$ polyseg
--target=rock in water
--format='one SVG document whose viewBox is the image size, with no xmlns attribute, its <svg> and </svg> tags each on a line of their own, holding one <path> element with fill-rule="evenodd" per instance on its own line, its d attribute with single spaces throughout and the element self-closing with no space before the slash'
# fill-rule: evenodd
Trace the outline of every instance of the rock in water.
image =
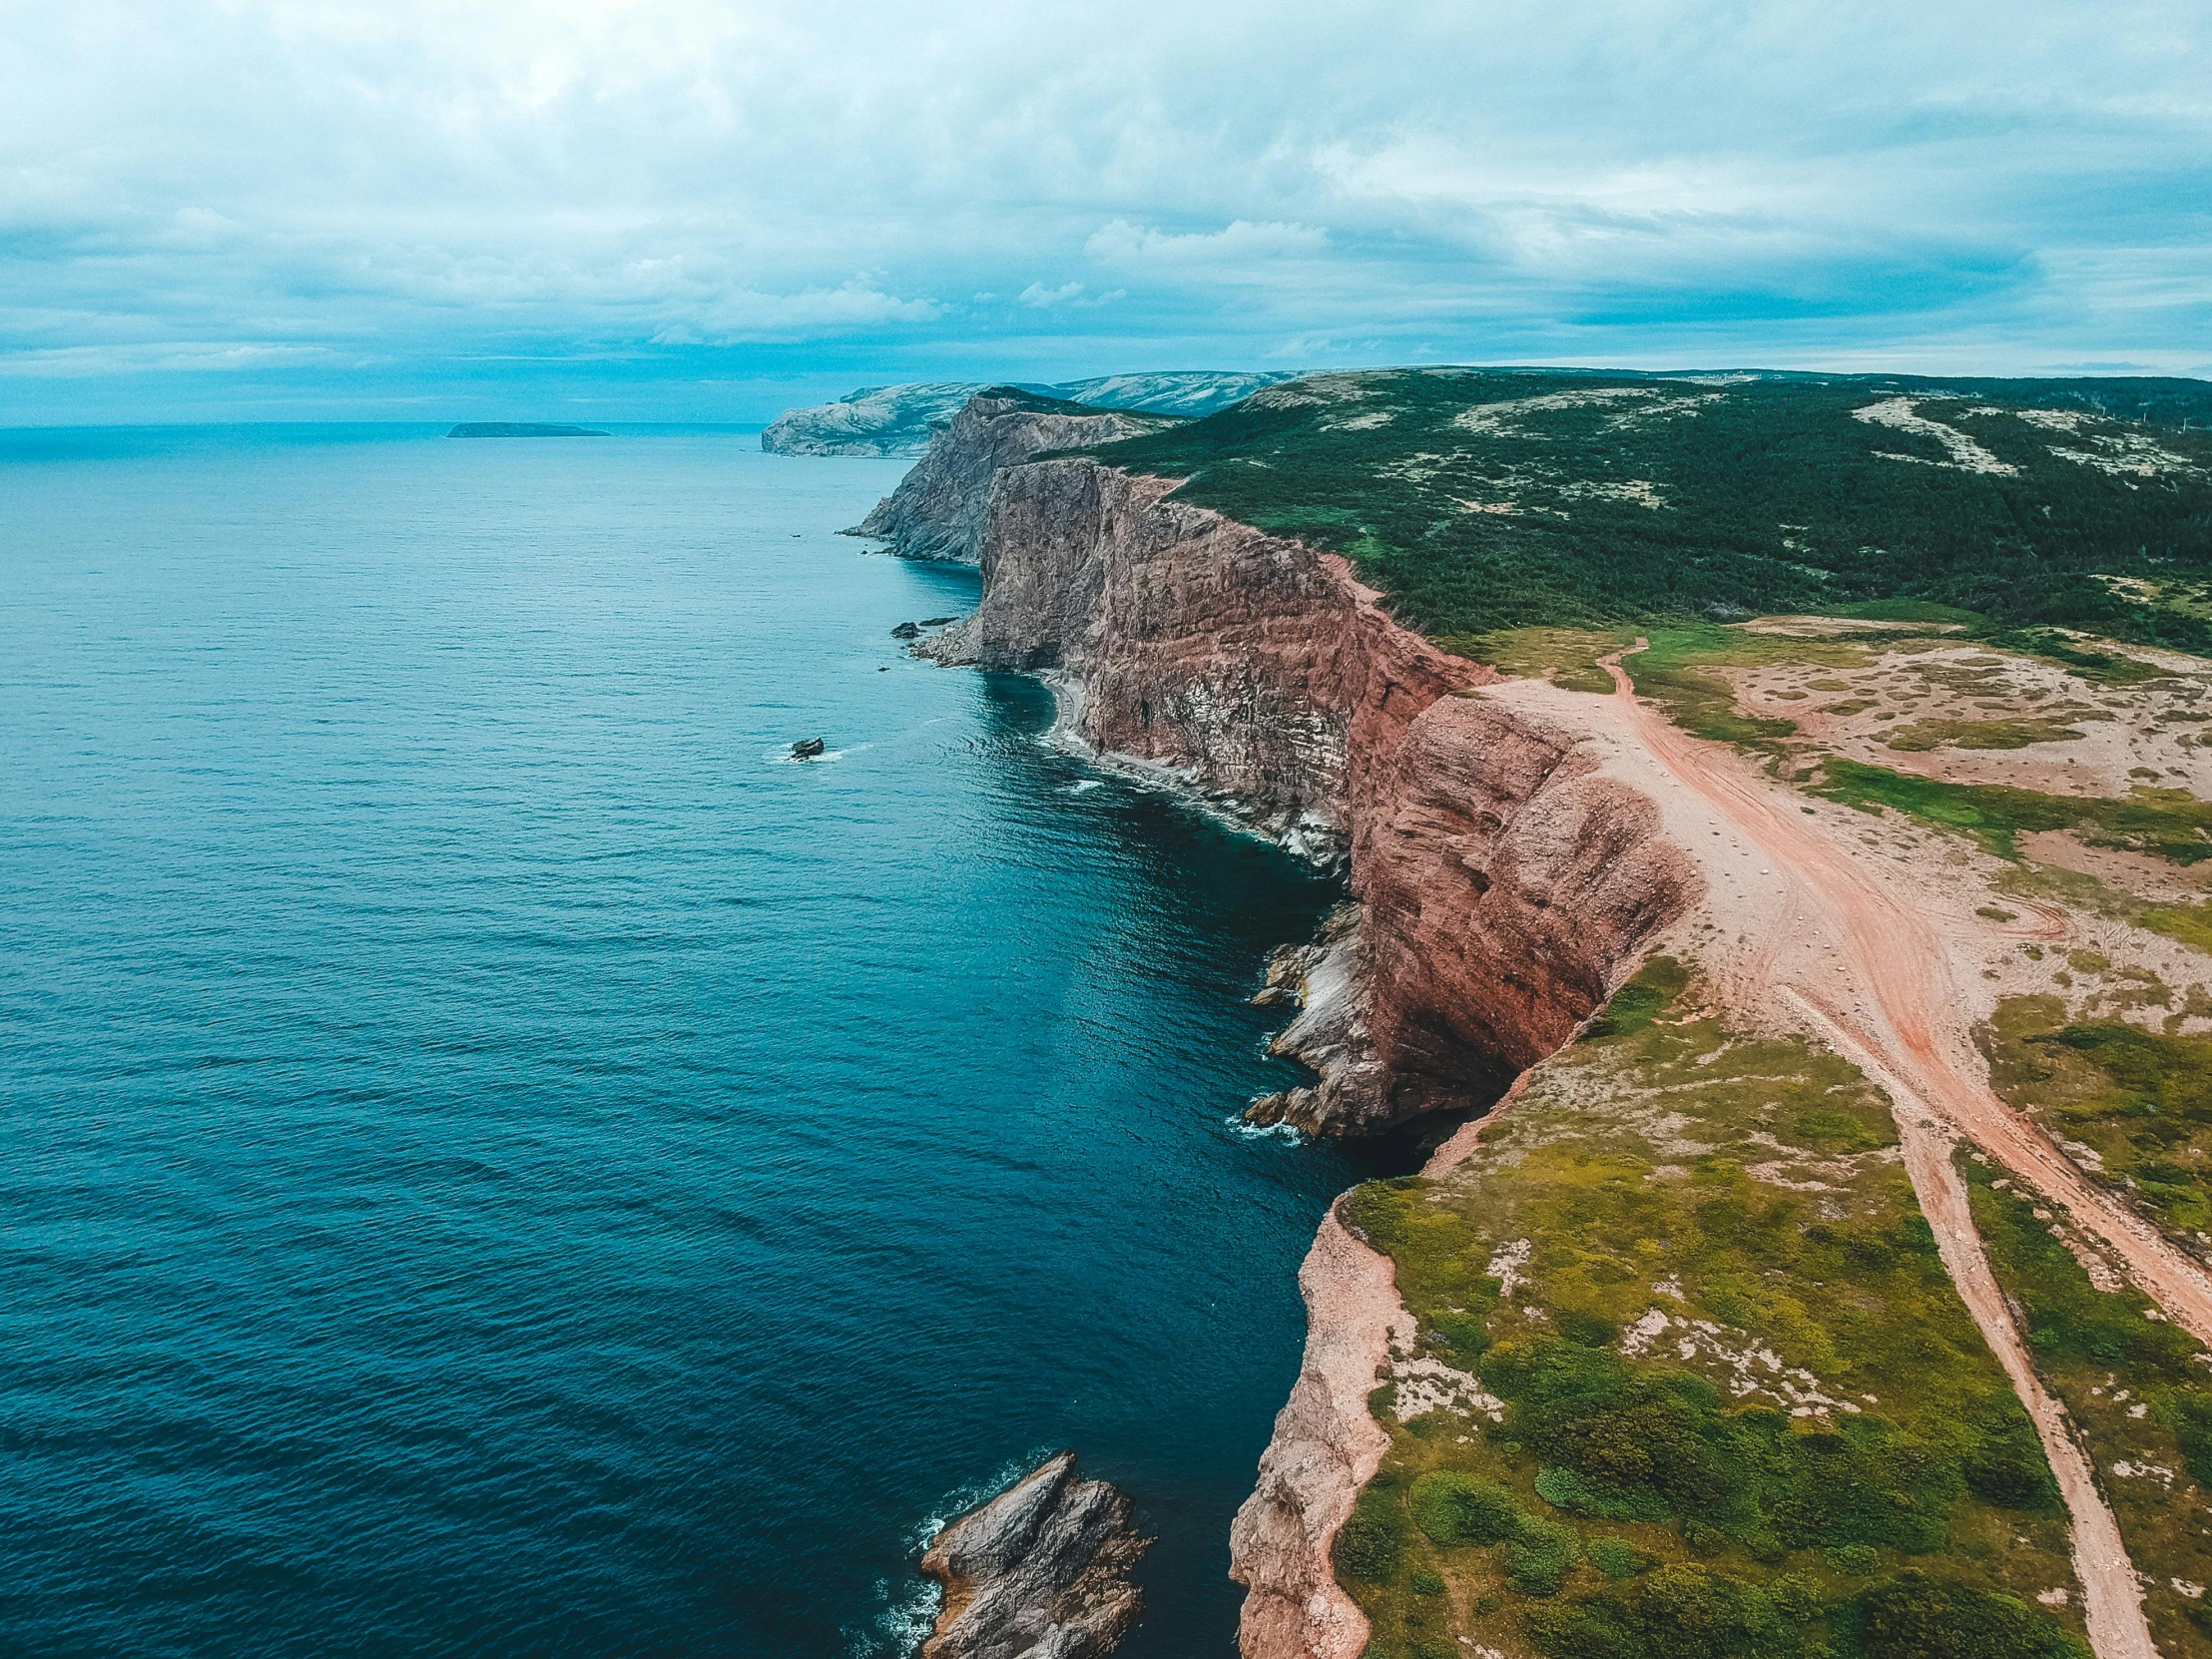
<svg viewBox="0 0 2212 1659">
<path fill-rule="evenodd" d="M 1151 1544 L 1131 1527 L 1132 1500 L 1109 1482 L 1079 1479 L 1073 1451 L 1061 1451 L 1001 1494 L 951 1523 L 927 1549 L 920 1565 L 945 1586 L 945 1603 L 920 1659 L 1090 1659 L 1111 1653 L 1141 1611 L 1142 1595 L 1127 1576 Z"/>
<path fill-rule="evenodd" d="M 793 743 L 791 752 L 794 759 L 810 759 L 822 756 L 826 750 L 826 740 L 819 738 L 813 738 Z"/>
</svg>

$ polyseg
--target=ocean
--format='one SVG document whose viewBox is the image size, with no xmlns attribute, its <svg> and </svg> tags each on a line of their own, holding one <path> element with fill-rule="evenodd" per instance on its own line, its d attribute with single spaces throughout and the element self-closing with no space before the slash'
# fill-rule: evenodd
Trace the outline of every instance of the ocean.
<svg viewBox="0 0 2212 1659">
<path fill-rule="evenodd" d="M 1263 1049 L 1281 1014 L 1248 1005 L 1271 946 L 1306 936 L 1339 891 L 1269 846 L 1056 745 L 1044 687 L 911 661 L 890 629 L 973 605 L 974 573 L 889 559 L 833 534 L 892 486 L 904 463 L 771 457 L 731 430 L 626 430 L 604 440 L 447 440 L 425 427 L 246 427 L 0 432 L 0 1651 L 33 1655 L 908 1654 L 931 1608 L 914 1560 L 928 1528 L 1060 1445 L 1131 1492 L 1156 1544 L 1131 1659 L 1234 1651 L 1226 1530 L 1297 1370 L 1304 1325 L 1294 1274 L 1328 1200 L 1357 1176 L 1336 1152 L 1243 1131 L 1238 1110 L 1295 1075 Z"/>
</svg>

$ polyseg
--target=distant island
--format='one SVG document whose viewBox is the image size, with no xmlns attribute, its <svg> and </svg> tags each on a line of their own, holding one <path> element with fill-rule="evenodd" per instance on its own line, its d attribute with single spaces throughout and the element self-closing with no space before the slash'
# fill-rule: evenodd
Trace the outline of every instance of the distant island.
<svg viewBox="0 0 2212 1659">
<path fill-rule="evenodd" d="M 609 436 L 607 432 L 572 425 L 504 422 L 466 422 L 454 425 L 447 434 L 450 438 L 534 438 L 557 437 L 596 437 Z"/>
</svg>

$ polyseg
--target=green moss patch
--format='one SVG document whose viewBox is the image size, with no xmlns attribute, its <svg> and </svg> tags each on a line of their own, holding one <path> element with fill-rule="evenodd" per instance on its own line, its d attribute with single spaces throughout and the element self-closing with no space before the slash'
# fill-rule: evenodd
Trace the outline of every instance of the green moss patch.
<svg viewBox="0 0 2212 1659">
<path fill-rule="evenodd" d="M 1924 720 L 1893 730 L 1886 739 L 1886 747 L 1897 752 L 1922 753 L 1947 747 L 1971 750 L 2016 750 L 2035 744 L 2081 740 L 2085 733 L 2058 720 L 2037 718 L 1982 721 L 1946 719 Z"/>
<path fill-rule="evenodd" d="M 2155 1032 L 2117 1018 L 2070 1020 L 2056 995 L 2006 998 L 1980 1035 L 1995 1088 L 2009 1103 L 2031 1114 L 2055 1134 L 2088 1147 L 2101 1165 L 2098 1177 L 2123 1192 L 2169 1230 L 2190 1237 L 2212 1232 L 2212 1037 L 2187 1037 Z M 2077 952 L 2074 971 L 2097 975 L 2110 965 Z"/>
<path fill-rule="evenodd" d="M 1346 1221 L 1389 1256 L 1419 1333 L 1410 1371 L 1375 1397 L 1393 1444 L 1339 1548 L 1339 1576 L 1374 1621 L 1376 1659 L 1464 1651 L 1459 1639 L 1553 1659 L 1600 1655 L 1976 1653 L 1942 1645 L 1988 1628 L 2024 1643 L 2004 1652 L 2075 1654 L 2073 1614 L 2036 1605 L 2035 1594 L 2071 1584 L 2064 1517 L 2032 1427 L 1952 1290 L 1903 1171 L 1888 1103 L 1848 1062 L 1799 1040 L 1745 1038 L 1702 1009 L 1694 970 L 1661 958 L 1625 985 L 1582 1040 L 1538 1070 L 1467 1161 L 1442 1180 L 1372 1182 L 1346 1201 Z M 1460 1379 L 1438 1404 L 1435 1366 Z"/>
<path fill-rule="evenodd" d="M 2008 859 L 2018 859 L 2017 836 L 2026 831 L 2073 830 L 2091 844 L 2149 853 L 2184 865 L 2212 857 L 2212 804 L 2199 801 L 2185 791 L 2139 788 L 2126 798 L 2060 797 L 2004 786 L 1950 784 L 1829 756 L 1813 793 L 1865 811 L 1892 809 L 1933 827 L 1972 836 L 1989 852 Z"/>
</svg>

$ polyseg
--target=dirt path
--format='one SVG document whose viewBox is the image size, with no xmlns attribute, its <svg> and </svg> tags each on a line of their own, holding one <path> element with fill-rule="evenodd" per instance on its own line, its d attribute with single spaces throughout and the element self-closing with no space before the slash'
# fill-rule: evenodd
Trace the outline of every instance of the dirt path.
<svg viewBox="0 0 2212 1659">
<path fill-rule="evenodd" d="M 1792 901 L 1734 969 L 1752 980 L 1742 992 L 1778 996 L 1826 1032 L 1833 1045 L 1888 1090 L 1896 1104 L 1908 1171 L 1953 1283 L 2030 1414 L 2073 1520 L 2074 1568 L 2083 1588 L 2085 1624 L 2097 1659 L 2156 1659 L 2136 1571 L 2063 1408 L 2041 1383 L 1982 1250 L 1939 1117 L 2054 1201 L 2119 1254 L 2148 1294 L 2202 1341 L 2212 1330 L 2212 1282 L 2154 1230 L 2085 1181 L 2057 1149 L 1994 1095 L 1982 1078 L 1940 936 L 1906 888 L 1886 887 L 1806 822 L 1800 808 L 1743 771 L 1727 752 L 1695 740 L 1637 701 L 1617 657 L 1606 660 L 1618 701 L 1652 757 L 1789 878 Z M 1781 968 L 1783 928 L 1799 939 L 1826 936 L 1829 973 L 1787 975 Z"/>
<path fill-rule="evenodd" d="M 1795 935 L 1826 934 L 1835 944 L 1828 975 L 1803 974 L 1788 985 L 1855 1047 L 1874 1056 L 1908 1091 L 2110 1248 L 2144 1292 L 2199 1341 L 2212 1346 L 2212 1278 L 2146 1220 L 2088 1180 L 2042 1132 L 1998 1098 L 1988 1084 L 1937 929 L 1909 883 L 1885 882 L 1803 817 L 1799 804 L 1742 767 L 1731 752 L 1691 737 L 1637 699 L 1616 657 L 1606 665 L 1615 678 L 1615 697 L 1644 748 L 1674 777 L 1791 878 Z M 1748 968 L 1762 983 L 1743 987 L 1754 996 L 1781 988 L 1777 939 Z"/>
<path fill-rule="evenodd" d="M 2010 1308 L 1992 1274 L 1973 1223 L 1965 1184 L 1950 1159 L 1953 1142 L 1924 1116 L 1926 1109 L 1875 1057 L 1860 1049 L 1799 994 L 1785 986 L 1783 994 L 1830 1035 L 1836 1047 L 1896 1099 L 1906 1167 L 1950 1278 L 2033 1421 L 2072 1521 L 2074 1570 L 2083 1587 L 2086 1630 L 2098 1659 L 2154 1659 L 2157 1653 L 2143 1612 L 2141 1588 L 2115 1520 L 2064 1410 L 2035 1373 Z"/>
</svg>

